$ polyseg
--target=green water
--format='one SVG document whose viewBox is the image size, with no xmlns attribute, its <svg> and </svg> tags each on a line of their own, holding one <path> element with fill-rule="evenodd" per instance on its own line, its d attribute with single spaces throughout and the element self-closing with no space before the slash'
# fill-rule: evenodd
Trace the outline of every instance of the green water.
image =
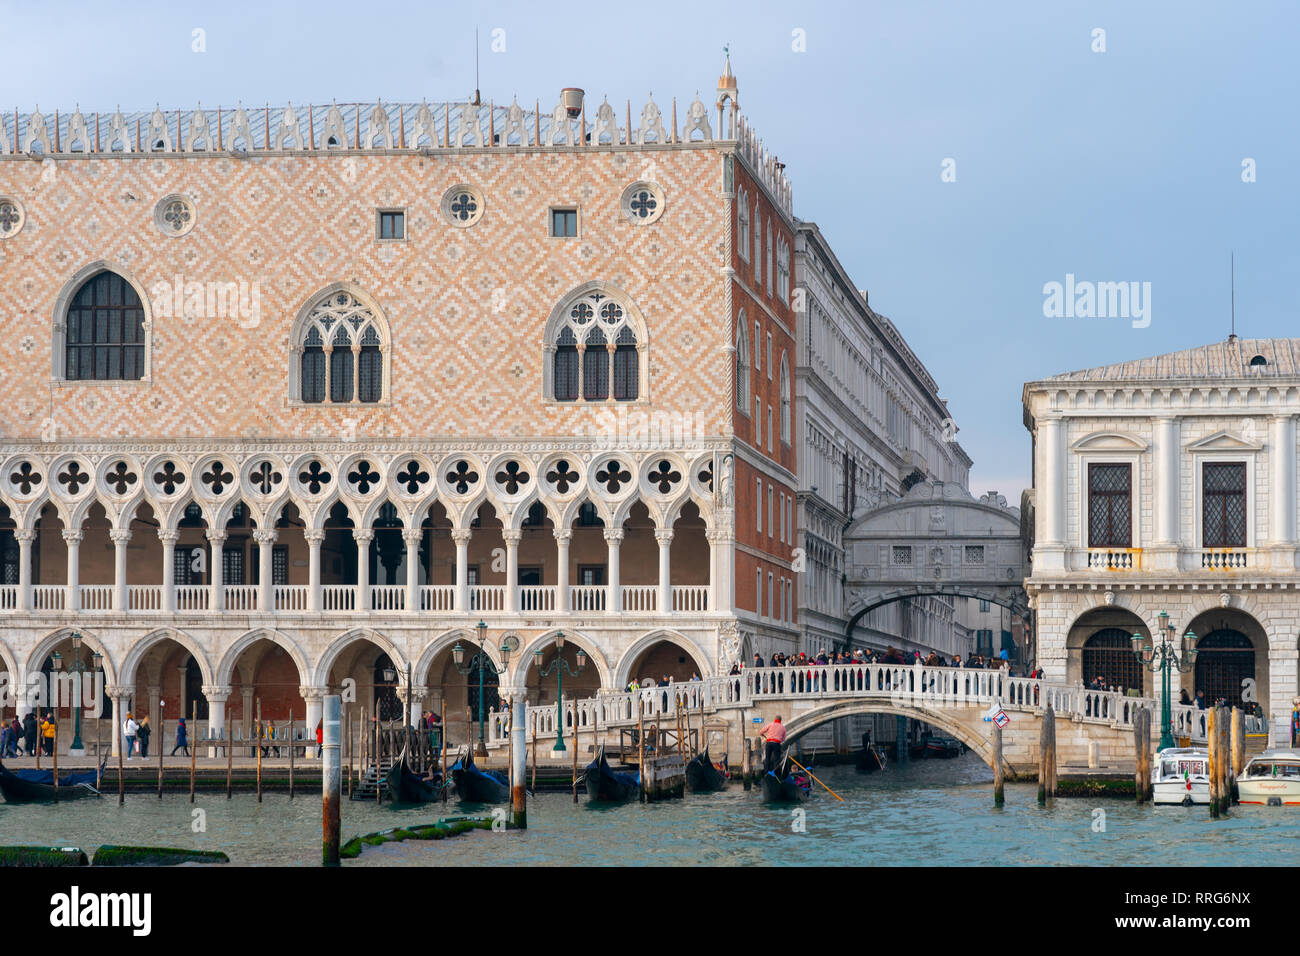
<svg viewBox="0 0 1300 956">
<path fill-rule="evenodd" d="M 991 772 L 969 753 L 955 760 L 921 761 L 863 777 L 849 767 L 814 768 L 817 775 L 844 797 L 842 804 L 824 792 L 801 806 L 802 819 L 788 807 L 769 806 L 736 784 L 724 792 L 647 805 L 633 804 L 596 808 L 563 794 L 542 794 L 530 800 L 528 831 L 478 832 L 439 842 L 410 842 L 366 849 L 360 859 L 344 865 L 451 865 L 628 864 L 660 866 L 821 864 L 888 865 L 1293 865 L 1300 847 L 1300 808 L 1235 807 L 1226 819 L 1211 822 L 1206 808 L 1136 806 L 1130 799 L 1061 798 L 1045 809 L 1037 807 L 1035 786 L 1009 784 L 1003 809 L 992 808 Z M 267 794 L 259 805 L 254 796 L 199 796 L 192 806 L 187 795 L 129 796 L 120 808 L 115 797 L 58 805 L 0 805 L 0 844 L 76 845 L 89 852 L 102 843 L 166 845 L 225 851 L 237 865 L 318 865 L 321 832 L 319 799 Z M 343 838 L 392 826 L 430 821 L 439 816 L 488 808 L 457 805 L 402 808 L 343 801 Z"/>
</svg>

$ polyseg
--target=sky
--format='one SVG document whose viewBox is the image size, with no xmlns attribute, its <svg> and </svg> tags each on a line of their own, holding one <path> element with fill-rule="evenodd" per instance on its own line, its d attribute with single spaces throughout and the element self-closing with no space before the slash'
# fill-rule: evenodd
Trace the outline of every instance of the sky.
<svg viewBox="0 0 1300 956">
<path fill-rule="evenodd" d="M 479 87 L 485 100 L 554 103 L 562 86 L 579 86 L 598 99 L 687 103 L 697 93 L 711 104 L 725 44 L 730 47 L 742 109 L 792 179 L 796 216 L 817 222 L 872 307 L 891 317 L 939 384 L 973 464 L 971 492 L 1000 491 L 1014 504 L 1030 478 L 1029 443 L 1020 405 L 1022 383 L 1053 374 L 1226 339 L 1230 320 L 1230 255 L 1235 255 L 1236 327 L 1242 337 L 1295 336 L 1300 260 L 1294 236 L 1300 210 L 1300 125 L 1296 121 L 1300 4 L 1292 2 L 869 2 L 737 3 L 659 1 L 655 4 L 498 2 L 419 3 L 365 2 L 1 2 L 6 67 L 0 75 L 0 108 L 101 111 L 224 105 L 464 99 L 474 88 L 474 29 L 479 28 Z M 1078 281 L 1138 283 L 1144 315 L 1070 318 L 1045 314 L 1046 285 Z"/>
</svg>

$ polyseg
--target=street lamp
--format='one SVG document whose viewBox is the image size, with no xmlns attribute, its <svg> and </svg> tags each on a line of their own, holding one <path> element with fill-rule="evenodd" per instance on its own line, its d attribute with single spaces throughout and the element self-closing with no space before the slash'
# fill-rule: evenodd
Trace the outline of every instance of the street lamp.
<svg viewBox="0 0 1300 956">
<path fill-rule="evenodd" d="M 562 655 L 565 639 L 562 632 L 557 632 L 555 641 L 557 652 L 556 658 L 549 667 L 542 668 L 543 653 L 540 647 L 534 651 L 534 660 L 539 672 L 540 678 L 545 678 L 553 672 L 557 673 L 557 721 L 556 742 L 552 751 L 562 752 L 567 749 L 564 742 L 564 728 L 562 707 L 563 693 L 562 679 L 565 672 L 575 677 L 584 670 L 586 662 L 586 655 L 583 649 L 578 648 L 576 657 L 577 661 L 577 670 L 570 669 Z"/>
<path fill-rule="evenodd" d="M 1159 670 L 1161 674 L 1161 735 L 1159 749 L 1174 747 L 1171 716 L 1171 672 L 1175 667 L 1181 673 L 1186 673 L 1194 667 L 1197 654 L 1196 644 L 1198 637 L 1190 629 L 1183 635 L 1181 653 L 1177 650 L 1174 635 L 1176 628 L 1170 621 L 1168 613 L 1162 610 L 1158 616 L 1157 630 L 1160 634 L 1160 644 L 1154 647 L 1138 633 L 1134 633 L 1131 639 L 1133 651 L 1145 667 L 1154 673 Z"/>
<path fill-rule="evenodd" d="M 496 676 L 500 676 L 508 665 L 510 656 L 518 646 L 518 639 L 510 635 L 504 637 L 499 647 L 503 664 L 499 670 L 485 650 L 487 624 L 481 619 L 476 626 L 479 648 L 474 657 L 466 664 L 465 659 L 465 650 L 458 641 L 452 650 L 453 662 L 458 672 L 467 676 L 478 666 L 478 713 L 479 735 L 475 751 L 475 757 L 487 757 L 485 738 L 485 672 L 489 670 Z"/>
</svg>

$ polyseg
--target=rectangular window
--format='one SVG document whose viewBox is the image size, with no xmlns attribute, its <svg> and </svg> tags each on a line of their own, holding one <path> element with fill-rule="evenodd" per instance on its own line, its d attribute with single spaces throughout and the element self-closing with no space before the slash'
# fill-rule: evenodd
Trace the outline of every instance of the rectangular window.
<svg viewBox="0 0 1300 956">
<path fill-rule="evenodd" d="M 610 356 L 604 345 L 588 345 L 583 355 L 583 398 L 588 401 L 603 401 L 609 398 L 610 372 Z"/>
<path fill-rule="evenodd" d="M 762 615 L 762 571 L 760 567 L 756 572 L 756 586 L 755 609 L 756 614 Z"/>
<path fill-rule="evenodd" d="M 982 613 L 988 613 L 990 610 L 990 602 L 986 600 L 979 600 L 979 611 Z"/>
<path fill-rule="evenodd" d="M 985 554 L 983 545 L 977 546 L 965 546 L 964 551 L 965 563 L 969 565 L 983 565 Z"/>
<path fill-rule="evenodd" d="M 223 577 L 222 581 L 224 585 L 241 585 L 245 583 L 245 553 L 242 545 L 236 545 L 223 548 L 222 554 L 223 562 Z"/>
<path fill-rule="evenodd" d="M 386 210 L 382 209 L 377 211 L 377 219 L 378 239 L 382 241 L 387 240 L 401 240 L 405 238 L 404 217 L 404 210 Z"/>
<path fill-rule="evenodd" d="M 1127 464 L 1089 464 L 1089 520 L 1088 547 L 1109 547 L 1128 548 L 1132 546 L 1131 519 L 1131 466 Z"/>
<path fill-rule="evenodd" d="M 762 443 L 762 403 L 761 398 L 755 397 L 755 413 L 754 417 L 755 437 L 755 447 L 761 447 Z"/>
<path fill-rule="evenodd" d="M 770 619 L 775 617 L 775 598 L 773 584 L 773 573 L 769 571 L 767 584 L 768 588 L 768 599 L 767 616 Z"/>
<path fill-rule="evenodd" d="M 780 518 L 778 539 L 781 543 L 785 543 L 786 516 L 785 507 L 785 503 L 786 499 L 784 493 L 780 493 L 778 497 Z"/>
<path fill-rule="evenodd" d="M 1204 463 L 1202 473 L 1202 506 L 1203 510 L 1202 547 L 1240 548 L 1246 546 L 1246 466 L 1244 462 L 1231 463 Z"/>
<path fill-rule="evenodd" d="M 578 569 L 578 581 L 581 586 L 606 586 L 606 565 L 581 565 Z"/>
<path fill-rule="evenodd" d="M 767 499 L 768 535 L 769 539 L 773 536 L 774 514 L 773 506 L 774 500 L 774 487 L 769 485 L 767 491 Z"/>
<path fill-rule="evenodd" d="M 762 479 L 756 479 L 756 531 L 761 534 L 762 531 Z"/>
<path fill-rule="evenodd" d="M 892 564 L 898 566 L 908 566 L 912 564 L 912 550 L 911 546 L 892 546 Z"/>
<path fill-rule="evenodd" d="M 754 347 L 755 357 L 754 366 L 756 371 L 762 370 L 762 349 L 761 328 L 757 318 L 754 322 Z"/>
<path fill-rule="evenodd" d="M 576 208 L 551 208 L 550 213 L 550 233 L 551 237 L 568 238 L 578 237 L 578 212 Z"/>
<path fill-rule="evenodd" d="M 770 382 L 773 378 L 773 345 L 772 334 L 769 332 L 766 337 L 766 342 L 767 348 L 766 352 L 767 370 L 767 377 Z"/>
<path fill-rule="evenodd" d="M 775 451 L 775 447 L 773 439 L 774 434 L 773 423 L 773 408 L 769 405 L 767 409 L 767 440 L 768 448 Z"/>
</svg>

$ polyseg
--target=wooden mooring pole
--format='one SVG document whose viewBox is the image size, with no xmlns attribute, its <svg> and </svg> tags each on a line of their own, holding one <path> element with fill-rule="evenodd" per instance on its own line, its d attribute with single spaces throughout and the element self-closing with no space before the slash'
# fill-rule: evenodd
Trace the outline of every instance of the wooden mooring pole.
<svg viewBox="0 0 1300 956">
<path fill-rule="evenodd" d="M 1217 707 L 1212 707 L 1207 710 L 1207 738 L 1210 815 L 1212 819 L 1217 819 L 1220 813 L 1219 790 L 1219 767 L 1218 736 L 1216 732 L 1216 715 Z"/>
<path fill-rule="evenodd" d="M 1151 799 L 1151 743 L 1150 739 L 1152 714 L 1148 708 L 1141 708 L 1136 713 L 1134 723 L 1135 759 L 1135 797 L 1137 803 L 1145 803 Z"/>
<path fill-rule="evenodd" d="M 192 705 L 192 713 L 191 722 L 187 734 L 187 742 L 190 746 L 190 803 L 195 803 L 195 774 L 196 764 L 195 757 L 197 750 L 197 739 L 191 740 L 197 729 L 197 700 L 193 700 Z"/>
<path fill-rule="evenodd" d="M 1220 743 L 1219 748 L 1221 757 L 1220 768 L 1220 813 L 1226 813 L 1230 810 L 1232 802 L 1232 784 L 1231 735 L 1231 711 L 1227 706 L 1218 707 L 1219 712 L 1218 719 Z"/>
<path fill-rule="evenodd" d="M 327 695 L 323 701 L 322 779 L 323 841 L 323 864 L 327 866 L 339 866 L 341 776 L 340 753 L 340 716 L 341 698 L 337 695 Z"/>
<path fill-rule="evenodd" d="M 1057 741 L 1055 725 L 1055 713 L 1050 703 L 1046 713 L 1049 729 L 1048 797 L 1054 799 L 1056 795 L 1058 779 L 1057 774 L 1058 769 L 1057 752 Z"/>
<path fill-rule="evenodd" d="M 442 797 L 444 803 L 448 800 L 448 793 L 449 773 L 446 763 L 447 747 L 446 702 L 444 695 L 441 704 L 440 745 L 440 770 L 443 775 L 443 785 Z"/>
<path fill-rule="evenodd" d="M 352 796 L 352 775 L 353 753 L 351 729 L 351 710 L 349 709 L 345 712 L 344 721 L 344 731 L 343 738 L 345 743 L 346 749 L 345 757 L 346 761 L 347 793 L 349 800 Z"/>
<path fill-rule="evenodd" d="M 993 721 L 992 728 L 993 762 L 994 776 L 993 790 L 995 807 L 1002 807 L 1004 803 L 1003 735 L 1002 729 L 997 723 Z"/>
<path fill-rule="evenodd" d="M 289 799 L 292 800 L 294 796 L 295 742 L 294 737 L 294 719 L 292 709 L 289 713 L 288 749 L 289 751 Z"/>
<path fill-rule="evenodd" d="M 741 729 L 742 737 L 742 768 L 743 788 L 746 792 L 752 788 L 752 757 L 751 742 L 748 736 L 745 732 L 745 726 L 742 721 Z"/>
<path fill-rule="evenodd" d="M 162 713 L 162 705 L 160 702 L 157 739 L 158 749 L 158 777 L 157 794 L 159 799 L 163 798 L 163 787 L 164 769 L 163 762 L 165 747 L 165 736 L 164 732 L 165 724 L 165 719 Z"/>
<path fill-rule="evenodd" d="M 117 771 L 119 806 L 124 805 L 123 755 L 122 751 L 124 740 L 121 736 L 121 728 L 114 730 L 119 736 L 117 748 Z"/>
<path fill-rule="evenodd" d="M 262 803 L 262 737 L 263 733 L 260 697 L 256 702 L 256 726 L 254 739 L 256 758 L 256 786 L 258 803 Z"/>
<path fill-rule="evenodd" d="M 227 799 L 231 799 L 232 795 L 232 772 L 233 750 L 233 726 L 228 713 L 225 719 L 227 736 L 226 745 L 227 766 L 226 783 L 226 793 Z"/>
<path fill-rule="evenodd" d="M 374 714 L 375 726 L 374 747 L 375 783 L 377 805 L 382 805 L 382 788 L 380 784 L 380 768 L 382 749 L 382 726 L 377 707 Z"/>
<path fill-rule="evenodd" d="M 54 723 L 54 734 L 52 748 L 53 765 L 52 766 L 54 799 L 57 803 L 58 798 L 59 784 L 58 761 L 58 719 L 57 702 L 56 708 L 51 719 Z M 39 744 L 44 744 L 42 739 Z"/>
<path fill-rule="evenodd" d="M 1244 764 L 1244 719 L 1242 709 L 1233 706 L 1231 717 L 1231 778 L 1230 795 L 1235 802 L 1238 798 L 1237 787 L 1237 780 Z"/>
<path fill-rule="evenodd" d="M 572 748 L 572 798 L 574 804 L 578 803 L 578 736 L 577 717 L 576 698 L 574 702 L 573 725 Z"/>
<path fill-rule="evenodd" d="M 527 774 L 526 761 L 527 760 L 525 714 L 525 694 L 521 691 L 512 696 L 510 703 L 511 711 L 510 728 L 512 779 L 511 799 L 512 825 L 518 829 L 525 829 L 527 825 L 527 790 L 525 784 Z"/>
<path fill-rule="evenodd" d="M 640 784 L 640 801 L 644 803 L 646 799 L 646 778 L 644 724 L 644 701 L 638 701 L 638 719 L 637 723 L 638 733 L 638 777 Z"/>
</svg>

